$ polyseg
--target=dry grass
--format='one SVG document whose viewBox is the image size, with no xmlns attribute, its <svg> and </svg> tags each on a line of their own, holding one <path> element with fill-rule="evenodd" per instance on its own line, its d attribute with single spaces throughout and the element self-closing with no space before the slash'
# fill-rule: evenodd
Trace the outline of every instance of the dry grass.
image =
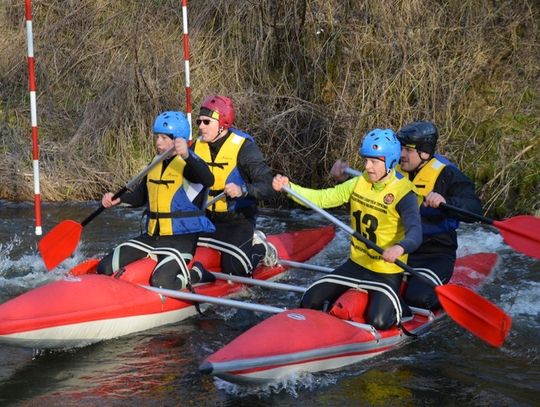
<svg viewBox="0 0 540 407">
<path fill-rule="evenodd" d="M 194 109 L 209 92 L 232 95 L 237 105 L 237 126 L 254 134 L 275 171 L 283 172 L 305 185 L 328 185 L 328 169 L 336 158 L 345 157 L 357 165 L 357 148 L 364 132 L 375 127 L 398 128 L 410 120 L 433 119 L 441 130 L 441 148 L 473 178 L 490 214 L 499 216 L 540 210 L 539 52 L 538 3 L 524 0 L 510 2 L 470 1 L 433 2 L 420 0 L 367 2 L 356 0 L 271 0 L 205 1 L 189 1 L 190 59 Z M 158 111 L 184 106 L 184 82 L 180 1 L 78 0 L 58 1 L 34 1 L 34 26 L 38 79 L 43 197 L 49 200 L 98 198 L 104 190 L 118 188 L 149 160 L 153 150 L 148 128 Z M 10 199 L 31 199 L 31 155 L 26 136 L 29 132 L 23 3 L 13 0 L 0 4 L 0 52 L 4 57 L 0 61 L 0 126 L 4 158 L 0 163 L 0 175 L 9 181 L 0 186 L 0 196 Z"/>
</svg>

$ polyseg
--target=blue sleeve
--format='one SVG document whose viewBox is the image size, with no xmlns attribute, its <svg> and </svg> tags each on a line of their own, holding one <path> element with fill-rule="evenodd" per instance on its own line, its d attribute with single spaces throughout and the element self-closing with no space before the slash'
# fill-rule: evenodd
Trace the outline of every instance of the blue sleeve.
<svg viewBox="0 0 540 407">
<path fill-rule="evenodd" d="M 410 253 L 417 249 L 422 242 L 422 228 L 417 196 L 414 192 L 410 192 L 404 196 L 396 206 L 396 208 L 404 225 L 405 231 L 405 236 L 403 240 L 397 243 L 403 247 L 406 253 Z"/>
</svg>

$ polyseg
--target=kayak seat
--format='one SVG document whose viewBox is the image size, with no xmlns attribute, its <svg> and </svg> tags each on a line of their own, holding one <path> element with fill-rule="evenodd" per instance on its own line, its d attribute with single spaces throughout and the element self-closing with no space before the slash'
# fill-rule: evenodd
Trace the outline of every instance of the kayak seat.
<svg viewBox="0 0 540 407">
<path fill-rule="evenodd" d="M 330 309 L 329 314 L 341 319 L 351 321 L 365 323 L 364 314 L 367 305 L 368 299 L 367 291 L 365 290 L 353 288 L 349 289 L 338 298 Z"/>
</svg>

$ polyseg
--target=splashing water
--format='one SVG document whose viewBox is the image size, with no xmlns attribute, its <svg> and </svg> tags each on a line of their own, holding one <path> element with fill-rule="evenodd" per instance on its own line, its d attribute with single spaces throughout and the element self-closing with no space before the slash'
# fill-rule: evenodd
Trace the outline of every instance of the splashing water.
<svg viewBox="0 0 540 407">
<path fill-rule="evenodd" d="M 490 349 L 447 319 L 431 332 L 399 350 L 373 360 L 369 363 L 322 374 L 301 374 L 288 377 L 279 382 L 260 386 L 240 386 L 198 374 L 197 367 L 204 358 L 265 317 L 214 306 L 202 316 L 197 316 L 180 324 L 161 328 L 76 350 L 38 355 L 32 361 L 30 351 L 0 346 L 0 399 L 7 397 L 8 402 L 57 403 L 64 405 L 127 404 L 138 406 L 153 404 L 166 405 L 278 405 L 282 406 L 317 405 L 376 405 L 368 397 L 370 388 L 376 387 L 377 395 L 390 397 L 382 405 L 398 405 L 400 392 L 410 392 L 416 405 L 442 399 L 440 405 L 468 404 L 493 405 L 493 397 L 499 397 L 504 405 L 527 405 L 538 392 L 538 361 L 540 357 L 540 263 L 513 251 L 493 228 L 476 224 L 462 224 L 459 232 L 459 256 L 479 252 L 496 252 L 502 257 L 494 277 L 481 291 L 484 296 L 503 308 L 513 317 L 513 327 L 510 338 L 502 349 Z M 115 244 L 137 234 L 140 230 L 138 216 L 133 212 L 119 209 L 105 212 L 85 229 L 76 253 L 51 272 L 47 272 L 34 246 L 35 238 L 30 231 L 21 231 L 19 222 L 31 222 L 31 214 L 11 222 L 14 217 L 11 211 L 0 222 L 7 225 L 0 233 L 0 302 L 50 281 L 63 278 L 70 268 L 91 256 L 106 252 Z M 305 210 L 266 210 L 260 218 L 259 226 L 266 234 L 327 224 L 320 216 Z M 308 262 L 335 268 L 349 255 L 350 236 L 337 229 L 335 238 L 327 248 Z M 252 288 L 242 297 L 249 301 L 289 307 L 299 300 L 295 294 Z M 322 274 L 294 269 L 284 277 L 294 284 L 307 286 Z M 62 206 L 55 218 L 82 219 L 89 210 L 88 206 L 80 206 L 67 213 Z M 350 216 L 343 210 L 337 217 L 347 223 Z M 395 392 L 384 392 L 389 385 L 394 387 Z M 379 375 L 384 379 L 376 386 Z M 148 359 L 141 363 L 143 353 Z M 56 219 L 47 218 L 52 225 Z M 170 346 L 168 338 L 174 339 Z"/>
<path fill-rule="evenodd" d="M 274 394 L 278 394 L 284 392 L 295 398 L 299 397 L 299 392 L 323 388 L 335 384 L 338 379 L 336 375 L 325 373 L 314 374 L 306 372 L 300 373 L 293 373 L 276 382 L 262 384 L 260 385 L 240 386 L 223 380 L 218 378 L 214 378 L 215 387 L 231 395 L 238 397 L 243 397 L 255 395 L 261 398 L 269 397 Z"/>
</svg>

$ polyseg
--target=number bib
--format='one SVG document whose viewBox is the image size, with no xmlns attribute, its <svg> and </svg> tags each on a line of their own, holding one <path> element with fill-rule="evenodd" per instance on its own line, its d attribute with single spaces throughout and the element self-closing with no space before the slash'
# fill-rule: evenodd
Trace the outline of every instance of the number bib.
<svg viewBox="0 0 540 407">
<path fill-rule="evenodd" d="M 404 227 L 396 208 L 397 203 L 408 193 L 415 190 L 413 184 L 404 177 L 398 177 L 394 171 L 389 179 L 379 188 L 375 188 L 367 179 L 365 174 L 359 177 L 350 199 L 351 215 L 351 226 L 362 235 L 384 249 L 389 248 L 404 238 L 405 232 Z M 402 272 L 401 268 L 393 263 L 385 262 L 377 252 L 367 247 L 364 243 L 353 237 L 351 244 L 351 259 L 358 264 L 370 270 L 375 272 L 392 274 Z M 402 262 L 407 262 L 407 255 L 405 254 L 399 258 Z"/>
</svg>

